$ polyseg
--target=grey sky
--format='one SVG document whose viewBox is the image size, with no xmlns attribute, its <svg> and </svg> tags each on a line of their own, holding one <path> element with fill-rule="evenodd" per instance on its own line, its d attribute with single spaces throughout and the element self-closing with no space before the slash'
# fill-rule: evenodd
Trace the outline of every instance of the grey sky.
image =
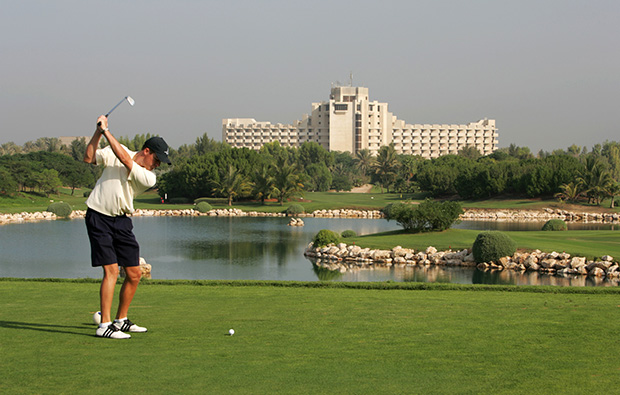
<svg viewBox="0 0 620 395">
<path fill-rule="evenodd" d="M 2 83 L 0 94 L 1 143 L 12 141 L 19 144 L 42 137 L 91 135 L 98 115 L 106 112 L 127 94 L 136 99 L 136 107 L 120 106 L 109 119 L 112 132 L 124 137 L 147 132 L 163 136 L 173 147 L 194 142 L 202 133 L 221 141 L 221 119 L 229 117 L 255 118 L 260 121 L 290 123 L 310 111 L 311 103 L 327 100 L 332 82 L 348 83 L 352 71 L 354 85 L 369 87 L 370 99 L 389 103 L 390 112 L 409 123 L 466 123 L 487 117 L 498 120 L 500 148 L 513 143 L 531 148 L 533 152 L 567 147 L 573 144 L 590 147 L 607 140 L 620 141 L 617 117 L 620 101 L 620 1 L 529 1 L 362 1 L 234 1 L 91 1 L 5 1 L 0 14 L 0 68 Z"/>
</svg>

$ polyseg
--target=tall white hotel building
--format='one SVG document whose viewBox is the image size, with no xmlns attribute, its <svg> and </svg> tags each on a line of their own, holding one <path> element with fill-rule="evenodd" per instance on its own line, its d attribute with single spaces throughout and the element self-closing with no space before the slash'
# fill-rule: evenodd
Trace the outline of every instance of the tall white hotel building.
<svg viewBox="0 0 620 395">
<path fill-rule="evenodd" d="M 448 154 L 455 154 L 464 147 L 473 146 L 483 155 L 489 154 L 497 149 L 498 135 L 494 120 L 486 119 L 466 124 L 407 124 L 388 111 L 388 103 L 369 102 L 368 87 L 336 86 L 331 89 L 330 100 L 312 104 L 312 112 L 293 124 L 272 124 L 268 122 L 258 122 L 254 119 L 244 118 L 233 118 L 223 119 L 222 132 L 223 141 L 236 148 L 245 147 L 258 150 L 266 143 L 277 141 L 283 146 L 299 147 L 304 142 L 316 142 L 329 151 L 348 151 L 354 155 L 358 150 L 367 149 L 375 156 L 381 146 L 393 143 L 398 154 L 420 155 L 425 158 L 434 158 Z"/>
</svg>

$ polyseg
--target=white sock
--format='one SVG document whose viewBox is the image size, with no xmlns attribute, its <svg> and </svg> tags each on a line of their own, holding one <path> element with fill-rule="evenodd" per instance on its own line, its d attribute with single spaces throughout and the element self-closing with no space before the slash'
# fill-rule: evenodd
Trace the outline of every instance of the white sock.
<svg viewBox="0 0 620 395">
<path fill-rule="evenodd" d="M 107 322 L 105 323 L 103 322 L 99 324 L 99 328 L 106 328 L 111 324 L 113 323 L 111 322 Z"/>
<path fill-rule="evenodd" d="M 115 322 L 122 322 L 126 320 L 128 318 L 126 317 L 119 319 L 115 319 Z"/>
</svg>

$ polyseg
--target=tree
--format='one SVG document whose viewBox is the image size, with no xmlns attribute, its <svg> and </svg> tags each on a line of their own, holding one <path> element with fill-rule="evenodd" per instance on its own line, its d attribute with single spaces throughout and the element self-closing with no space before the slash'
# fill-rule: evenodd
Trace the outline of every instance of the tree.
<svg viewBox="0 0 620 395">
<path fill-rule="evenodd" d="M 5 194 L 12 194 L 17 191 L 18 184 L 17 183 L 9 171 L 5 167 L 0 167 L 0 193 Z"/>
<path fill-rule="evenodd" d="M 72 158 L 76 161 L 82 162 L 86 151 L 87 144 L 86 140 L 83 136 L 82 138 L 78 139 L 77 138 L 72 141 L 70 145 L 71 154 Z"/>
<path fill-rule="evenodd" d="M 296 168 L 292 165 L 289 165 L 287 161 L 281 158 L 277 161 L 277 163 L 274 174 L 274 179 L 275 193 L 278 198 L 279 205 L 283 205 L 283 202 L 292 196 L 302 191 L 303 185 L 302 179 Z"/>
<path fill-rule="evenodd" d="M 475 147 L 473 146 L 465 146 L 458 151 L 457 155 L 476 161 L 481 155 L 480 151 Z"/>
<path fill-rule="evenodd" d="M 579 183 L 575 182 L 571 182 L 560 186 L 561 192 L 556 193 L 554 196 L 562 201 L 569 201 L 574 202 L 578 200 L 582 193 L 581 188 Z"/>
<path fill-rule="evenodd" d="M 382 194 L 384 186 L 389 194 L 389 186 L 395 181 L 400 164 L 393 143 L 389 145 L 380 147 L 374 167 L 375 174 L 378 176 L 381 189 Z"/>
<path fill-rule="evenodd" d="M 58 193 L 58 189 L 62 184 L 58 176 L 58 172 L 53 169 L 47 169 L 39 173 L 37 179 L 37 185 L 41 191 L 45 193 L 48 198 L 52 193 Z"/>
<path fill-rule="evenodd" d="M 220 180 L 216 183 L 215 192 L 222 195 L 228 199 L 228 206 L 232 205 L 233 197 L 237 197 L 249 192 L 251 188 L 250 184 L 244 176 L 231 164 L 229 164 L 228 168 L 221 172 L 220 173 Z"/>
<path fill-rule="evenodd" d="M 331 173 L 327 166 L 323 163 L 314 163 L 307 166 L 305 170 L 308 177 L 308 181 L 305 185 L 305 189 L 311 191 L 319 191 L 321 192 L 328 191 L 332 183 L 333 178 Z"/>
<path fill-rule="evenodd" d="M 274 180 L 271 169 L 267 164 L 264 164 L 255 169 L 254 174 L 253 173 L 252 192 L 253 196 L 260 199 L 262 205 L 265 205 L 265 200 L 271 198 L 274 194 L 275 191 Z"/>
<path fill-rule="evenodd" d="M 357 169 L 362 173 L 363 180 L 367 182 L 369 172 L 372 170 L 375 164 L 375 159 L 371 153 L 368 149 L 362 149 L 357 151 L 355 156 L 356 164 Z"/>
<path fill-rule="evenodd" d="M 602 198 L 608 195 L 608 189 L 614 181 L 610 173 L 606 168 L 600 156 L 591 154 L 586 159 L 584 169 L 577 174 L 577 181 L 583 189 L 590 202 L 600 205 Z"/>
</svg>

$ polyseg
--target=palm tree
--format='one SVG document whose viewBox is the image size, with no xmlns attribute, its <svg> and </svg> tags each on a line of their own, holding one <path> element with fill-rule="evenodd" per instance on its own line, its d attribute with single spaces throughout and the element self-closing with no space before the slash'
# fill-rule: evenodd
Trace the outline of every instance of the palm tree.
<svg viewBox="0 0 620 395">
<path fill-rule="evenodd" d="M 275 171 L 274 178 L 275 194 L 278 198 L 278 202 L 283 206 L 283 202 L 293 195 L 302 191 L 303 185 L 301 177 L 295 166 L 289 165 L 287 160 L 279 157 Z"/>
<path fill-rule="evenodd" d="M 398 158 L 393 144 L 386 146 L 382 146 L 379 150 L 374 167 L 373 168 L 380 180 L 381 189 L 381 193 L 383 193 L 383 187 L 386 187 L 389 194 L 389 187 L 394 181 L 397 175 L 399 164 Z"/>
<path fill-rule="evenodd" d="M 244 175 L 239 172 L 232 164 L 229 164 L 227 169 L 220 173 L 220 178 L 219 182 L 216 182 L 215 192 L 225 196 L 228 200 L 228 205 L 231 206 L 233 197 L 239 196 L 249 192 L 251 186 Z"/>
<path fill-rule="evenodd" d="M 615 197 L 619 195 L 620 195 L 620 183 L 614 180 L 614 181 L 610 183 L 607 190 L 608 196 L 611 197 L 610 209 L 615 207 Z"/>
<path fill-rule="evenodd" d="M 358 168 L 361 172 L 364 180 L 366 181 L 368 178 L 368 173 L 373 167 L 375 163 L 375 159 L 371 153 L 368 149 L 363 149 L 358 151 L 357 151 L 355 156 L 357 169 Z"/>
<path fill-rule="evenodd" d="M 614 181 L 609 171 L 605 167 L 599 156 L 590 155 L 586 159 L 585 168 L 578 173 L 577 181 L 584 190 L 590 202 L 593 202 L 600 206 L 603 197 L 608 195 L 607 191 L 609 187 Z"/>
<path fill-rule="evenodd" d="M 571 182 L 567 184 L 563 184 L 560 186 L 561 192 L 555 194 L 554 196 L 558 199 L 568 201 L 576 201 L 580 197 L 582 193 L 580 183 Z"/>
<path fill-rule="evenodd" d="M 253 175 L 253 195 L 261 200 L 261 204 L 264 205 L 266 199 L 270 198 L 274 195 L 275 191 L 274 179 L 270 166 L 264 165 L 264 164 L 256 169 Z"/>
</svg>

